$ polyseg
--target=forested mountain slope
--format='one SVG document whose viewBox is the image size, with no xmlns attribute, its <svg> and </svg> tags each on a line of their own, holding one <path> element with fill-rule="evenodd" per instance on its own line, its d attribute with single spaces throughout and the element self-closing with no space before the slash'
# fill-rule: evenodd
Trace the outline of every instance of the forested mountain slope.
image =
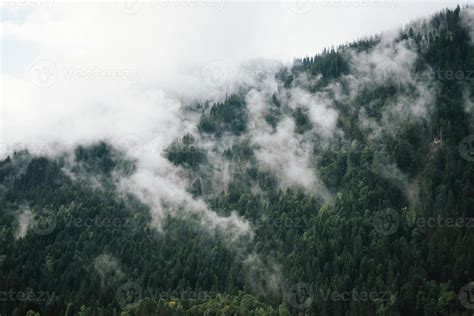
<svg viewBox="0 0 474 316">
<path fill-rule="evenodd" d="M 193 128 L 154 155 L 164 157 L 176 174 L 165 173 L 164 179 L 178 177 L 184 192 L 130 189 L 140 180 L 147 180 L 139 162 L 119 146 L 105 140 L 76 147 L 75 151 L 48 157 L 19 151 L 0 162 L 0 315 L 9 315 L 101 315 L 409 315 L 472 315 L 474 310 L 474 248 L 474 135 L 473 122 L 474 99 L 474 10 L 460 7 L 417 22 L 391 34 L 384 34 L 327 50 L 315 56 L 296 60 L 292 66 L 255 70 L 254 77 L 221 101 L 186 104 L 181 109 L 183 118 L 195 123 Z M 150 151 L 150 147 L 134 147 L 135 152 Z M 151 181 L 144 186 L 149 189 L 157 183 Z"/>
</svg>

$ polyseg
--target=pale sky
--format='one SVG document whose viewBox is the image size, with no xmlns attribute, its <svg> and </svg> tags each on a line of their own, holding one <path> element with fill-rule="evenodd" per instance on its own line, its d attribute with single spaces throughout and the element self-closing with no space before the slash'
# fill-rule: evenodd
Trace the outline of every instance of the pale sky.
<svg viewBox="0 0 474 316">
<path fill-rule="evenodd" d="M 128 122 L 129 114 L 117 117 L 121 112 L 117 108 L 129 106 L 130 112 L 141 105 L 156 102 L 147 93 L 202 99 L 226 94 L 230 80 L 246 76 L 237 65 L 246 60 L 263 58 L 289 64 L 294 58 L 313 55 L 326 47 L 349 42 L 362 37 L 398 28 L 415 19 L 428 16 L 445 7 L 454 8 L 459 1 L 346 0 L 319 0 L 268 2 L 230 2 L 223 0 L 180 0 L 172 2 L 165 0 L 140 0 L 96 2 L 69 2 L 53 0 L 7 0 L 1 7 L 1 99 L 0 138 L 23 140 L 39 138 L 55 140 L 89 133 L 92 139 L 96 127 L 103 129 L 107 122 L 105 113 L 111 113 L 116 121 L 108 132 L 115 132 L 126 125 L 116 122 Z M 133 127 L 141 128 L 140 123 Z"/>
<path fill-rule="evenodd" d="M 358 38 L 397 28 L 419 17 L 426 17 L 443 8 L 449 7 L 454 8 L 459 1 L 397 0 L 309 0 L 273 2 L 263 1 L 230 2 L 223 0 L 177 0 L 174 4 L 166 0 L 130 0 L 123 2 L 108 1 L 96 2 L 91 1 L 70 3 L 53 0 L 5 0 L 2 9 L 1 25 L 2 47 L 2 73 L 16 73 L 26 70 L 37 58 L 84 60 L 91 62 L 112 63 L 135 68 L 156 68 L 159 63 L 173 73 L 176 67 L 188 66 L 215 60 L 222 60 L 231 62 L 262 57 L 290 61 L 295 57 L 302 57 L 319 52 L 322 48 L 352 41 Z"/>
</svg>

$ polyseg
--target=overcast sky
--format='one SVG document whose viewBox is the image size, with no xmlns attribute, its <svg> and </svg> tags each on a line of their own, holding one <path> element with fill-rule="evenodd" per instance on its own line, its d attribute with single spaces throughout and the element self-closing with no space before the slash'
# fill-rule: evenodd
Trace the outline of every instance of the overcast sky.
<svg viewBox="0 0 474 316">
<path fill-rule="evenodd" d="M 231 61 L 262 57 L 289 61 L 296 57 L 312 55 L 326 47 L 348 42 L 361 37 L 396 28 L 414 19 L 427 16 L 445 7 L 454 7 L 459 1 L 347 0 L 314 0 L 270 2 L 266 1 L 229 2 L 222 0 L 179 0 L 174 5 L 165 0 L 115 2 L 111 1 L 100 4 L 89 2 L 64 3 L 53 0 L 11 0 L 6 2 L 11 4 L 2 7 L 2 71 L 10 73 L 26 70 L 36 58 L 66 58 L 76 61 L 103 62 L 119 64 L 125 66 L 144 66 L 153 68 L 162 62 L 171 67 L 205 62 L 219 59 Z"/>
<path fill-rule="evenodd" d="M 362 37 L 397 28 L 417 18 L 426 17 L 443 8 L 454 8 L 459 1 L 344 0 L 329 0 L 290 2 L 230 2 L 219 0 L 179 0 L 173 3 L 165 0 L 114 2 L 80 2 L 68 3 L 52 0 L 3 0 L 1 22 L 1 49 L 2 101 L 0 135 L 21 140 L 48 133 L 56 138 L 64 136 L 64 128 L 76 127 L 78 133 L 84 134 L 96 132 L 89 126 L 104 125 L 102 121 L 91 123 L 91 117 L 107 117 L 100 113 L 112 113 L 117 121 L 127 120 L 127 115 L 120 119 L 115 116 L 117 106 L 140 106 L 139 100 L 145 104 L 143 89 L 153 89 L 186 96 L 205 98 L 216 92 L 223 93 L 227 79 L 242 75 L 234 65 L 249 59 L 268 58 L 287 63 L 298 57 L 313 55 L 326 47 L 352 41 Z M 79 123 L 79 116 L 87 116 L 83 123 Z M 110 126 L 115 131 L 119 126 Z"/>
</svg>

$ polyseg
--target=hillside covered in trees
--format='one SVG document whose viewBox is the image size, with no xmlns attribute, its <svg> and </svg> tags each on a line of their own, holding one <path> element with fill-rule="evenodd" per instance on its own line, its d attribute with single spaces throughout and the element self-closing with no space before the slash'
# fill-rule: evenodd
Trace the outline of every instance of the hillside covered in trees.
<svg viewBox="0 0 474 316">
<path fill-rule="evenodd" d="M 0 315 L 407 315 L 472 315 L 474 309 L 474 135 L 474 10 L 459 7 L 413 23 L 391 34 L 383 34 L 326 50 L 314 56 L 295 60 L 292 65 L 270 70 L 255 70 L 255 77 L 222 100 L 185 104 L 180 110 L 183 118 L 193 126 L 159 152 L 148 145 L 121 147 L 105 139 L 76 147 L 74 151 L 46 157 L 19 150 L 0 161 Z M 167 168 L 159 175 L 167 181 L 161 191 L 149 189 L 165 180 L 149 181 L 138 158 L 141 154 L 165 161 Z M 173 191 L 174 185 L 182 187 L 182 192 Z M 145 182 L 144 188 L 136 189 L 136 184 Z"/>
</svg>

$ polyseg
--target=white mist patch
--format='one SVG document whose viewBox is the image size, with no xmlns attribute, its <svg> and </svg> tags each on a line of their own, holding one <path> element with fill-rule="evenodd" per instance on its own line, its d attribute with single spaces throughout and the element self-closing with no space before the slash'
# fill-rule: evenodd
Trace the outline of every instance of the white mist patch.
<svg viewBox="0 0 474 316">
<path fill-rule="evenodd" d="M 337 111 L 329 107 L 330 102 L 322 92 L 316 95 L 299 88 L 284 89 L 278 86 L 274 79 L 266 81 L 265 88 L 250 90 L 246 96 L 247 106 L 250 115 L 248 136 L 255 150 L 255 155 L 259 164 L 276 174 L 280 188 L 285 189 L 292 187 L 304 188 L 309 191 L 317 191 L 327 200 L 330 196 L 327 189 L 317 177 L 313 159 L 311 133 L 315 133 L 325 139 L 330 139 L 335 129 L 338 116 Z M 301 135 L 295 134 L 295 121 L 286 111 L 295 109 L 301 107 L 307 110 L 313 126 L 312 132 Z M 282 117 L 275 129 L 271 128 L 263 117 L 269 109 L 272 97 L 277 91 L 281 101 Z"/>
<path fill-rule="evenodd" d="M 190 185 L 185 178 L 181 169 L 173 165 L 165 158 L 152 156 L 152 157 L 142 157 L 137 163 L 138 170 L 131 177 L 122 179 L 121 188 L 126 191 L 134 194 L 143 202 L 152 208 L 153 223 L 160 230 L 165 216 L 172 215 L 176 215 L 182 210 L 191 214 L 198 214 L 204 227 L 213 231 L 218 231 L 227 238 L 233 241 L 243 237 L 253 238 L 253 232 L 248 222 L 233 212 L 230 217 L 221 217 L 207 207 L 203 201 L 194 199 L 191 194 L 184 189 Z"/>
<path fill-rule="evenodd" d="M 99 275 L 101 280 L 101 291 L 105 291 L 106 289 L 116 285 L 119 282 L 125 277 L 125 273 L 123 273 L 121 267 L 120 262 L 116 258 L 111 255 L 107 254 L 97 256 L 94 260 L 93 263 L 94 268 Z"/>
<path fill-rule="evenodd" d="M 384 83 L 388 81 L 401 85 L 405 85 L 414 81 L 411 75 L 412 70 L 418 54 L 410 48 L 410 43 L 406 41 L 395 42 L 395 33 L 385 33 L 381 36 L 379 44 L 367 53 L 363 52 L 359 53 L 353 52 L 351 59 L 356 74 L 351 89 L 353 91 L 359 91 L 362 84 L 369 84 L 373 83 L 377 84 Z"/>
<path fill-rule="evenodd" d="M 268 100 L 271 98 L 271 93 L 278 91 L 276 86 L 274 91 L 260 91 L 255 89 L 251 89 L 246 96 L 246 101 L 247 107 L 249 114 L 249 122 L 248 126 L 250 130 L 258 130 L 265 129 L 270 130 L 270 127 L 265 120 L 264 116 L 269 108 Z"/>
<path fill-rule="evenodd" d="M 397 100 L 397 102 L 383 113 L 382 122 L 382 126 L 386 130 L 390 130 L 393 132 L 397 131 L 399 128 L 398 124 L 393 124 L 397 122 L 403 122 L 424 118 L 428 112 L 428 109 L 434 101 L 433 91 L 430 92 L 426 86 L 420 83 L 416 88 L 416 95 L 410 96 L 400 96 Z"/>
<path fill-rule="evenodd" d="M 429 109 L 434 100 L 436 85 L 430 78 L 429 70 L 425 73 L 415 75 L 414 67 L 418 55 L 415 45 L 411 39 L 396 41 L 399 32 L 381 33 L 379 44 L 367 52 L 360 52 L 350 51 L 353 73 L 343 78 L 348 81 L 350 88 L 350 97 L 354 98 L 365 89 L 370 90 L 373 86 L 393 85 L 403 88 L 410 92 L 396 94 L 383 105 L 381 122 L 368 117 L 363 107 L 359 114 L 359 119 L 363 127 L 371 130 L 369 137 L 373 139 L 381 136 L 381 130 L 395 133 L 399 130 L 401 122 L 419 119 L 425 119 Z M 336 95 L 339 89 L 334 89 Z M 339 95 L 339 100 L 344 100 Z"/>
<path fill-rule="evenodd" d="M 310 190 L 315 188 L 316 178 L 310 164 L 311 148 L 303 139 L 298 139 L 294 132 L 295 128 L 295 122 L 290 118 L 285 118 L 277 125 L 276 132 L 272 133 L 263 133 L 255 135 L 252 140 L 256 148 L 255 154 L 258 161 L 272 170 L 278 172 L 280 184 L 284 189 L 293 186 L 300 186 Z"/>
<path fill-rule="evenodd" d="M 244 261 L 245 277 L 247 283 L 255 293 L 264 293 L 267 295 L 275 297 L 279 297 L 283 288 L 284 283 L 281 268 L 276 262 L 268 262 L 264 263 L 258 254 L 253 253 L 248 255 Z"/>
<path fill-rule="evenodd" d="M 463 94 L 464 106 L 465 109 L 467 113 L 471 114 L 472 117 L 474 114 L 474 95 L 468 91 L 466 89 Z"/>
<path fill-rule="evenodd" d="M 118 84 L 114 87 L 113 82 L 90 81 L 72 85 L 58 80 L 52 90 L 39 88 L 26 81 L 8 78 L 10 92 L 5 96 L 6 102 L 4 109 L 6 130 L 15 130 L 15 133 L 9 133 L 4 141 L 8 144 L 18 144 L 35 152 L 36 144 L 43 144 L 47 150 L 37 153 L 51 155 L 71 152 L 78 144 L 89 145 L 101 140 L 107 141 L 117 148 L 123 151 L 136 162 L 137 169 L 130 179 L 123 179 L 123 187 L 137 195 L 144 202 L 151 206 L 152 214 L 158 227 L 166 214 L 173 215 L 173 208 L 167 205 L 178 205 L 185 202 L 192 205 L 197 205 L 186 191 L 187 182 L 181 169 L 171 164 L 163 155 L 164 149 L 175 139 L 195 127 L 182 116 L 182 105 L 179 100 L 171 97 L 163 91 L 156 88 L 147 88 L 143 85 Z M 199 204 L 199 209 L 210 228 L 223 227 L 224 232 L 237 233 L 249 226 L 244 223 L 237 223 L 237 217 L 230 218 L 228 227 L 225 219 L 221 219 L 204 206 Z M 7 146 L 9 154 L 19 148 L 15 146 Z M 210 225 L 213 219 L 217 221 L 215 225 Z"/>
<path fill-rule="evenodd" d="M 233 216 L 227 222 L 196 201 L 186 192 L 187 182 L 181 169 L 171 164 L 163 155 L 164 149 L 174 140 L 196 127 L 183 117 L 181 101 L 156 86 L 148 72 L 142 72 L 144 65 L 127 64 L 116 68 L 133 70 L 133 80 L 105 76 L 104 71 L 88 77 L 82 74 L 98 64 L 104 69 L 114 69 L 113 62 L 105 60 L 101 56 L 82 55 L 73 49 L 61 54 L 53 53 L 62 40 L 56 37 L 54 29 L 60 29 L 62 24 L 72 27 L 66 19 L 42 20 L 54 11 L 33 14 L 25 25 L 8 25 L 8 34 L 30 39 L 37 24 L 47 23 L 47 31 L 51 33 L 48 39 L 45 34 L 38 35 L 41 41 L 44 56 L 51 59 L 33 71 L 41 76 L 31 81 L 31 73 L 6 75 L 1 82 L 6 92 L 3 96 L 3 129 L 10 132 L 4 134 L 3 141 L 3 154 L 7 155 L 20 148 L 25 148 L 38 155 L 52 156 L 72 152 L 77 145 L 90 145 L 104 140 L 124 152 L 136 162 L 137 169 L 130 179 L 122 179 L 123 188 L 133 193 L 150 206 L 155 223 L 159 226 L 166 214 L 173 215 L 175 211 L 168 205 L 179 205 L 185 202 L 196 207 L 204 216 L 208 228 L 222 227 L 229 233 L 238 233 L 250 227 L 243 222 L 237 224 L 238 218 Z M 191 84 L 200 83 L 191 90 L 199 89 L 205 95 L 213 95 L 214 88 L 205 86 L 198 76 Z M 91 46 L 95 42 L 94 38 L 87 41 L 83 38 L 78 41 Z M 136 70 L 143 75 L 137 82 Z M 44 79 L 49 85 L 45 87 L 39 79 Z M 151 61 L 148 66 L 164 63 Z M 86 27 L 81 34 L 93 31 Z M 109 30 L 111 34 L 116 34 L 114 30 Z"/>
<path fill-rule="evenodd" d="M 466 8 L 462 10 L 461 18 L 464 25 L 469 31 L 472 46 L 473 44 L 474 46 L 474 7 L 471 6 Z"/>
<path fill-rule="evenodd" d="M 251 143 L 255 148 L 255 153 L 258 163 L 277 174 L 280 187 L 285 189 L 291 187 L 301 187 L 311 191 L 317 189 L 326 197 L 328 197 L 327 190 L 317 178 L 311 151 L 312 147 L 309 135 L 296 135 L 295 130 L 295 123 L 289 112 L 298 108 L 305 109 L 313 126 L 312 132 L 325 139 L 331 138 L 335 129 L 338 116 L 337 111 L 330 107 L 330 100 L 324 92 L 312 94 L 305 90 L 298 87 L 284 88 L 281 82 L 276 81 L 276 71 L 279 67 L 268 67 L 266 76 L 259 75 L 260 81 L 255 77 L 250 81 L 256 84 L 246 95 L 246 103 L 249 115 L 248 134 Z M 271 98 L 275 95 L 280 99 L 281 119 L 275 130 L 266 122 L 265 117 L 273 106 Z M 298 81 L 303 86 L 308 86 L 312 81 L 305 76 L 299 76 Z"/>
<path fill-rule="evenodd" d="M 186 190 L 189 184 L 184 171 L 170 163 L 163 155 L 163 151 L 172 141 L 188 132 L 193 133 L 197 125 L 183 116 L 183 99 L 188 103 L 205 100 L 217 100 L 243 86 L 253 86 L 266 77 L 270 78 L 281 66 L 281 62 L 255 61 L 239 66 L 235 66 L 240 58 L 220 58 L 219 54 L 209 55 L 209 48 L 206 44 L 197 49 L 202 40 L 189 33 L 169 14 L 179 14 L 188 22 L 198 11 L 205 20 L 211 20 L 216 8 L 190 8 L 144 11 L 136 15 L 125 14 L 112 3 L 108 5 L 56 5 L 50 8 L 38 8 L 27 13 L 24 20 L 1 22 L 4 29 L 3 36 L 30 43 L 36 47 L 34 60 L 17 71 L 2 75 L 3 98 L 2 119 L 4 134 L 2 152 L 6 155 L 20 148 L 25 148 L 38 155 L 52 156 L 72 152 L 77 145 L 90 145 L 104 140 L 128 154 L 136 163 L 136 172 L 128 179 L 120 179 L 122 189 L 133 193 L 150 206 L 155 224 L 160 228 L 163 219 L 185 205 L 188 212 L 201 214 L 206 227 L 236 234 L 251 233 L 249 225 L 234 214 L 228 218 L 218 216 L 201 201 L 194 200 Z M 176 45 L 164 47 L 164 43 L 168 43 L 170 34 L 180 29 L 183 36 L 174 37 Z M 201 25 L 203 34 L 210 30 L 207 24 Z M 64 31 L 71 35 L 64 38 Z M 211 70 L 209 78 L 205 70 Z M 40 144 L 40 150 L 34 150 Z"/>
<path fill-rule="evenodd" d="M 33 215 L 30 209 L 25 209 L 17 216 L 18 225 L 17 232 L 16 230 L 15 237 L 16 239 L 23 238 L 25 237 L 28 231 L 29 226 L 30 228 L 30 223 L 32 223 L 33 217 Z"/>
<path fill-rule="evenodd" d="M 358 120 L 359 122 L 362 127 L 368 129 L 369 133 L 368 134 L 368 138 L 372 140 L 379 137 L 383 131 L 383 127 L 380 125 L 374 120 L 368 117 L 366 110 L 362 108 L 359 112 L 358 115 Z"/>
<path fill-rule="evenodd" d="M 102 254 L 104 255 L 100 255 L 94 259 L 94 267 L 101 277 L 105 277 L 109 275 L 113 275 L 118 279 L 123 278 L 124 274 L 121 269 L 119 261 L 114 257 L 108 254 Z"/>
<path fill-rule="evenodd" d="M 323 137 L 330 138 L 333 134 L 338 117 L 338 112 L 334 109 L 329 107 L 330 102 L 325 94 L 323 93 L 312 94 L 306 90 L 299 88 L 291 88 L 288 102 L 290 107 L 294 109 L 301 106 L 308 109 L 310 119 L 313 124 L 315 132 Z"/>
</svg>

